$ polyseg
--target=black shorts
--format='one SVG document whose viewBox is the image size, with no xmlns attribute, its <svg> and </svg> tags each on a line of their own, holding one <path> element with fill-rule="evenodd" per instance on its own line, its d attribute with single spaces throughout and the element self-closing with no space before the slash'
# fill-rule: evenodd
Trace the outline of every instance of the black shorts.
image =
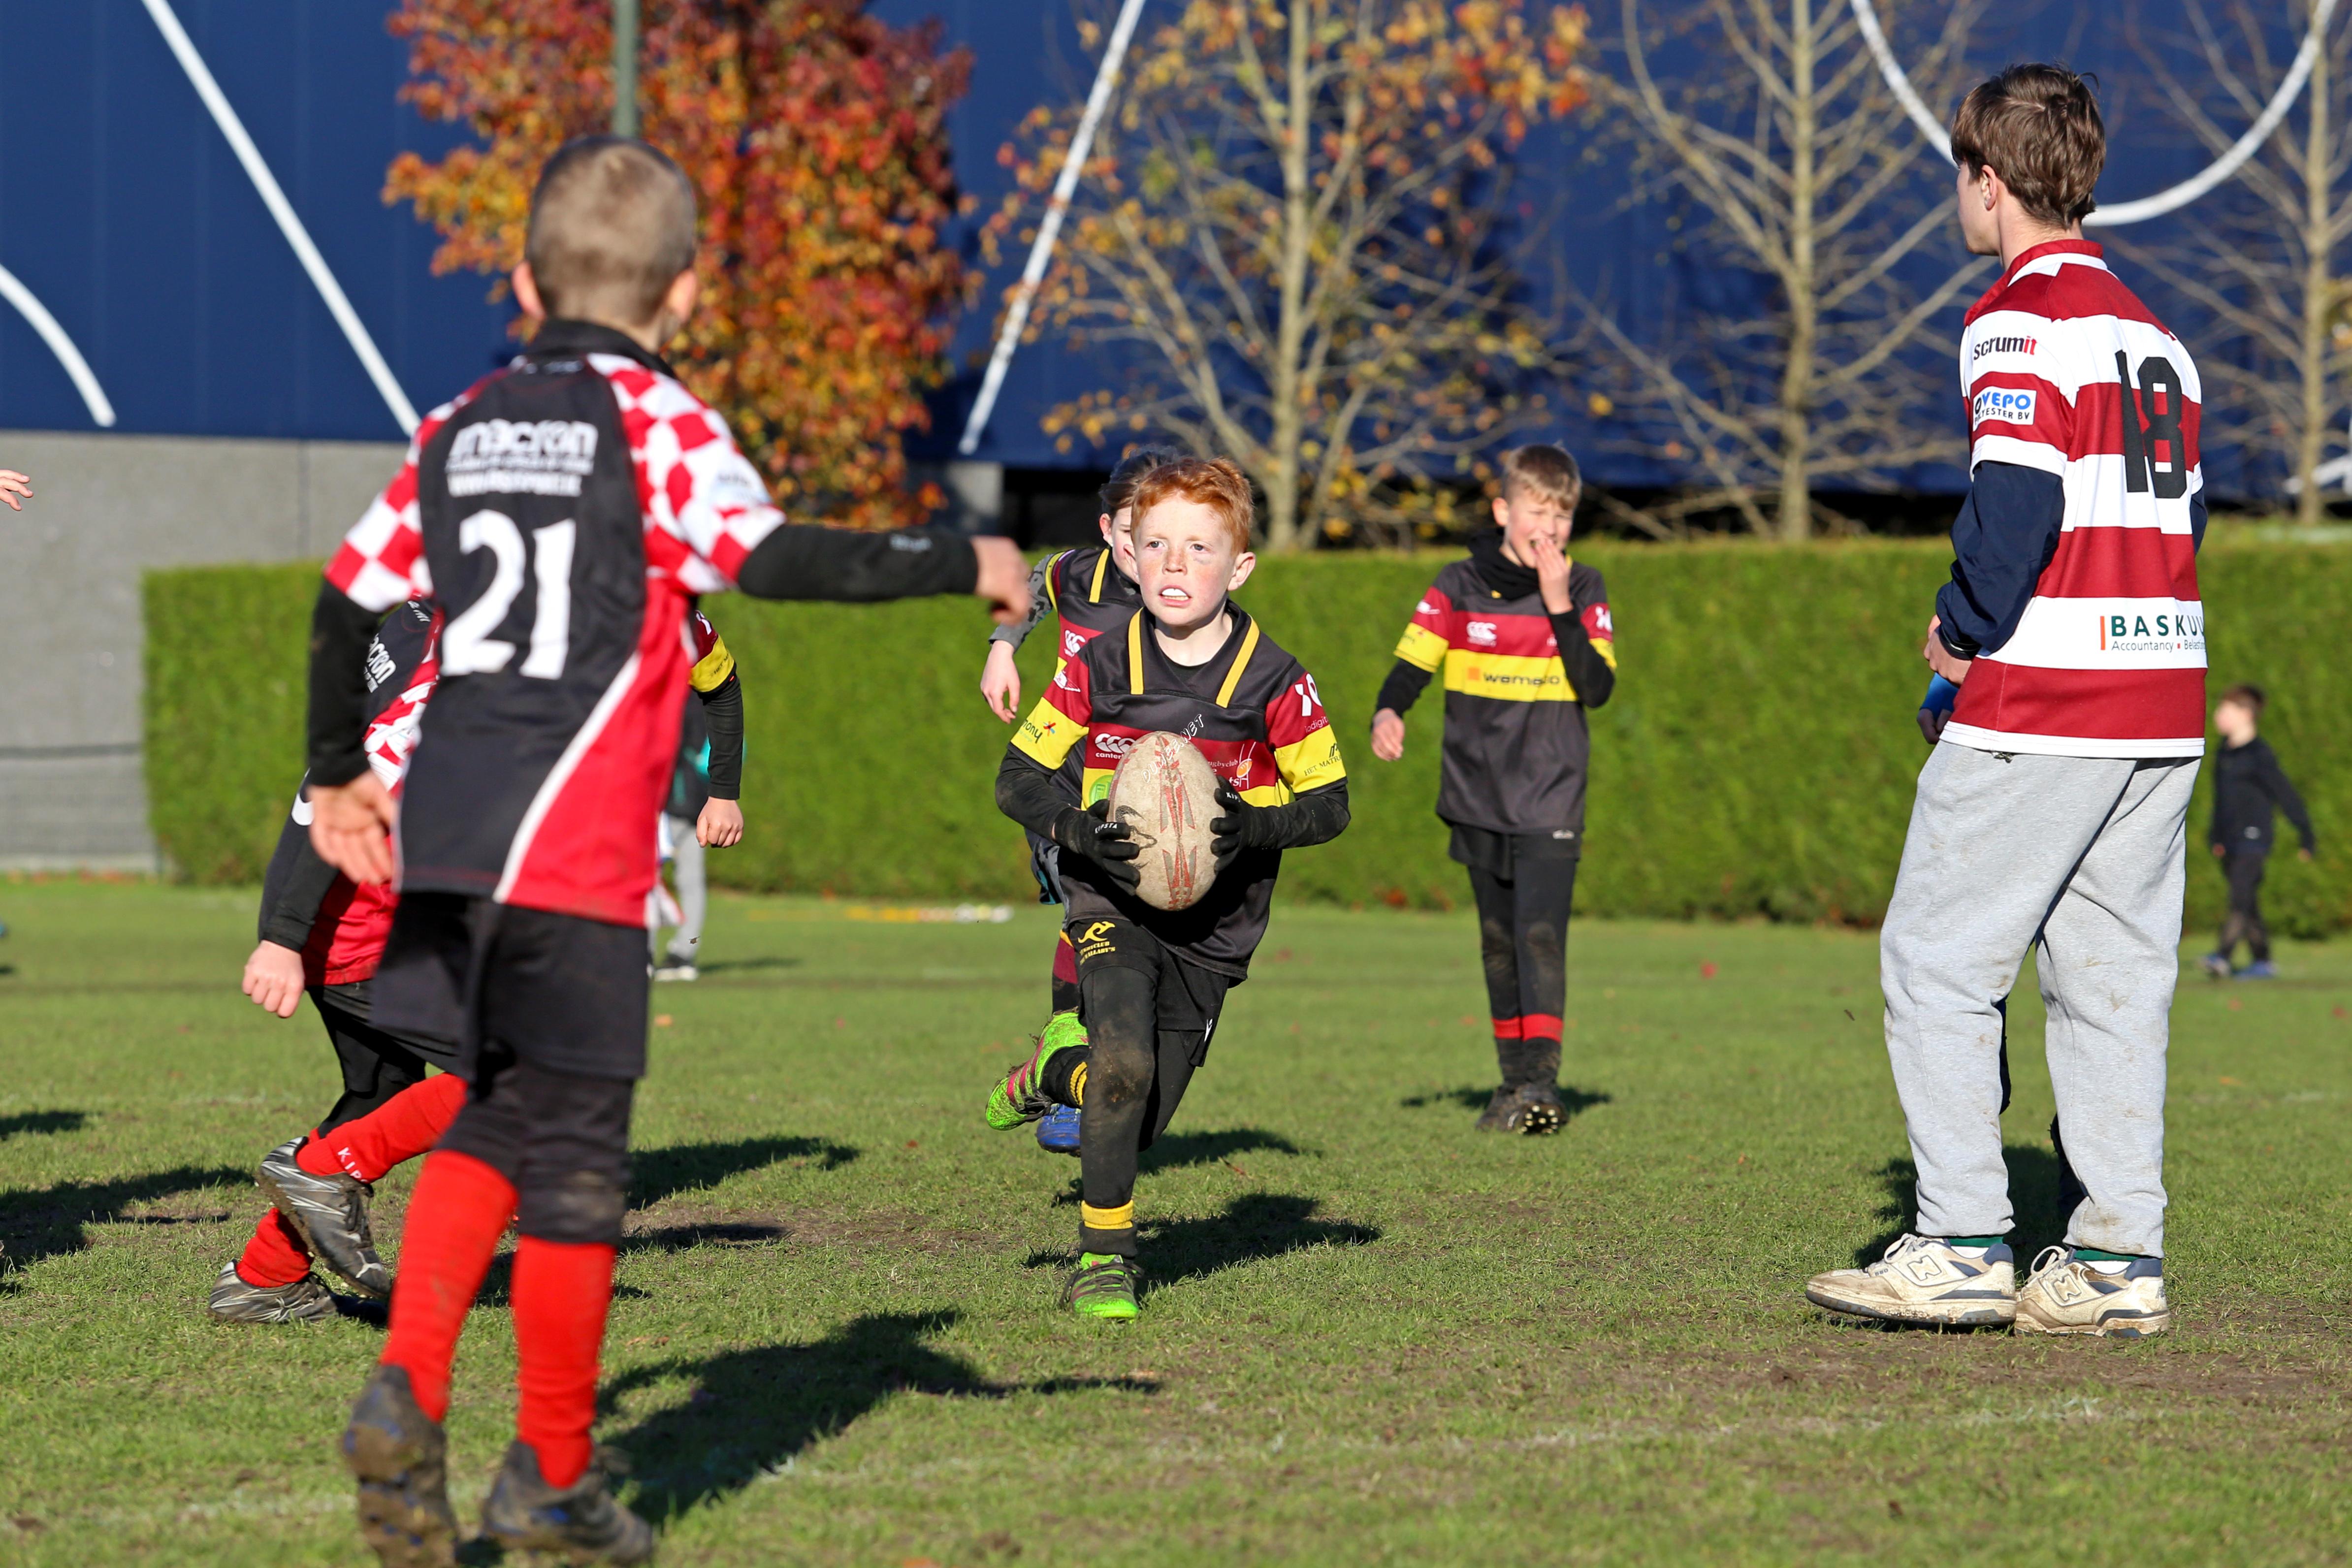
<svg viewBox="0 0 2352 1568">
<path fill-rule="evenodd" d="M 1522 860 L 1545 862 L 1573 862 L 1580 858 L 1582 834 L 1576 831 L 1514 835 L 1461 824 L 1451 824 L 1449 857 L 1465 866 L 1485 872 L 1506 882 L 1516 881 Z"/>
<path fill-rule="evenodd" d="M 513 906 L 464 894 L 417 892 L 402 897 L 375 982 L 374 1020 L 380 1029 L 457 1041 L 457 1071 L 471 1082 L 485 1053 L 578 1076 L 634 1081 L 646 1073 L 649 982 L 644 929 Z"/>
<path fill-rule="evenodd" d="M 455 1071 L 459 1051 L 455 1038 L 414 1031 L 388 1030 L 374 1022 L 373 979 L 310 988 L 310 994 L 341 1051 L 341 1036 L 348 1035 L 378 1055 L 393 1060 L 408 1055 L 445 1071 Z"/>
<path fill-rule="evenodd" d="M 1239 981 L 1183 961 L 1143 926 L 1123 918 L 1109 916 L 1069 922 L 1065 929 L 1076 953 L 1079 981 L 1082 990 L 1089 975 L 1111 967 L 1141 972 L 1154 983 L 1156 1028 L 1161 1035 L 1188 1034 L 1197 1040 L 1187 1054 L 1196 1069 L 1203 1061 L 1227 991 Z"/>
</svg>

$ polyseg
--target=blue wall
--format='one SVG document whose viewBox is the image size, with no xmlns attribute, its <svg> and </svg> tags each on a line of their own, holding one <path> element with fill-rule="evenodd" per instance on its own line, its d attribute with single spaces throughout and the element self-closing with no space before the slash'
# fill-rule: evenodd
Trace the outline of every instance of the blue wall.
<svg viewBox="0 0 2352 1568">
<path fill-rule="evenodd" d="M 47 306 L 92 363 L 127 432 L 393 440 L 399 430 L 138 0 L 0 0 L 0 259 Z M 406 50 L 385 32 L 383 0 L 175 0 L 179 14 L 414 403 L 429 408 L 505 355 L 507 319 L 478 275 L 431 276 L 432 233 L 380 196 L 386 164 L 400 149 L 439 153 L 454 137 L 395 102 Z M 1564 218 L 1544 240 L 1574 276 L 1606 291 L 1642 336 L 1671 335 L 1674 311 L 1753 284 L 1706 269 L 1680 251 L 1659 210 L 1620 211 L 1623 175 L 1578 134 L 1544 131 L 1524 152 L 1521 191 L 1539 212 L 1564 199 Z M 971 232 L 1005 187 L 994 154 L 1018 119 L 1038 102 L 1082 92 L 1091 72 L 1059 0 L 877 0 L 877 12 L 898 23 L 936 16 L 976 57 L 971 93 L 952 119 L 959 168 L 979 212 L 958 241 L 977 256 Z M 2132 99 L 2145 73 L 2118 30 L 2083 25 L 2116 3 L 2034 5 L 2022 0 L 1981 26 L 1971 51 L 1990 65 L 2023 55 L 2062 56 L 2103 73 L 2116 149 L 2101 193 L 2116 201 L 2158 188 L 2203 162 Z M 1056 455 L 1037 426 L 1045 407 L 1104 382 L 1099 371 L 1044 341 L 1019 356 L 981 456 L 1045 467 L 1091 460 Z M 0 427 L 89 430 L 90 417 L 55 359 L 17 313 L 0 307 Z M 961 426 L 1014 256 L 990 278 L 982 305 L 959 324 L 959 380 L 938 397 L 938 427 L 918 448 L 942 456 Z M 1622 482 L 1663 482 L 1677 476 L 1598 450 L 1600 432 L 1568 418 L 1561 434 L 1595 452 L 1597 473 Z M 2147 0 L 2131 7 L 2150 28 L 2170 24 L 2176 0 Z M 2150 302 L 2187 332 L 2187 311 L 2149 287 Z M 1595 32 L 1604 36 L 1617 8 L 1602 4 Z M 1948 178 L 1922 154 L 1922 179 Z"/>
</svg>

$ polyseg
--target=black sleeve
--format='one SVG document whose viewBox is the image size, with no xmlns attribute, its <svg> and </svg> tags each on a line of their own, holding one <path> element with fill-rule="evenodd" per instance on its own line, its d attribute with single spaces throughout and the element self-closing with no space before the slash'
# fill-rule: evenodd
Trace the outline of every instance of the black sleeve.
<svg viewBox="0 0 2352 1568">
<path fill-rule="evenodd" d="M 2205 493 L 2201 487 L 2189 497 L 2189 510 L 2194 552 L 2201 552 L 2201 544 L 2207 529 L 2209 515 Z"/>
<path fill-rule="evenodd" d="M 2286 777 L 2273 752 L 2266 747 L 2260 760 L 2262 786 L 2295 827 L 2304 849 L 2310 852 L 2315 848 L 2315 835 L 2305 804 Z"/>
<path fill-rule="evenodd" d="M 1402 716 L 1412 706 L 1432 678 L 1433 674 L 1400 657 L 1394 664 L 1379 690 L 1374 711 L 1391 710 Z"/>
<path fill-rule="evenodd" d="M 1252 833 L 1252 841 L 1267 848 L 1288 849 L 1310 847 L 1335 840 L 1349 825 L 1351 816 L 1346 780 L 1341 779 L 1299 795 L 1279 806 L 1256 808 L 1256 816 L 1265 825 Z"/>
<path fill-rule="evenodd" d="M 910 597 L 972 592 L 978 580 L 978 559 L 968 538 L 949 529 L 915 528 L 888 532 L 867 532 L 815 525 L 785 524 L 777 528 L 751 553 L 737 574 L 737 584 L 745 593 L 763 599 L 875 601 Z"/>
<path fill-rule="evenodd" d="M 258 930 L 259 939 L 300 952 L 309 940 L 321 903 L 339 873 L 320 857 L 311 845 L 308 831 L 291 823 L 280 839 L 266 875 Z"/>
<path fill-rule="evenodd" d="M 1061 812 L 1074 810 L 1055 777 L 1014 747 L 1008 745 L 996 784 L 996 800 L 1001 811 L 1018 824 L 1045 838 L 1055 838 L 1055 825 Z"/>
<path fill-rule="evenodd" d="M 348 784 L 368 768 L 363 746 L 368 720 L 367 651 L 382 616 L 361 607 L 331 583 L 322 583 L 315 607 L 310 653 L 308 726 L 309 777 L 311 782 L 331 787 Z"/>
<path fill-rule="evenodd" d="M 2015 465 L 1990 462 L 1979 465 L 1951 534 L 1955 555 L 1950 580 L 1937 595 L 1936 611 L 1941 621 L 1939 635 L 1951 653 L 1965 659 L 2004 645 L 2015 631 L 2042 572 L 2057 549 L 2064 514 L 2063 484 L 2057 476 Z"/>
<path fill-rule="evenodd" d="M 1616 673 L 1594 646 L 1577 610 L 1567 614 L 1549 616 L 1564 670 L 1580 705 L 1590 710 L 1604 706 L 1612 695 Z"/>
<path fill-rule="evenodd" d="M 993 628 L 990 635 L 991 643 L 1004 643 L 1017 650 L 1027 637 L 1054 610 L 1054 601 L 1049 591 L 1049 578 L 1055 561 L 1061 559 L 1061 553 L 1045 556 L 1034 566 L 1029 580 L 1031 606 L 1027 615 L 1019 622 Z"/>
<path fill-rule="evenodd" d="M 698 692 L 709 732 L 709 753 L 707 791 L 711 798 L 732 801 L 740 799 L 744 755 L 745 720 L 741 683 L 738 674 L 733 674 L 710 692 Z"/>
</svg>

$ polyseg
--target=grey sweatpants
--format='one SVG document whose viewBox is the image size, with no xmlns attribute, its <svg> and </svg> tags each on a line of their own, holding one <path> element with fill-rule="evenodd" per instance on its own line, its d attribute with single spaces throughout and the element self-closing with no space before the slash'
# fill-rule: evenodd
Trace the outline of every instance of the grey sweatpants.
<svg viewBox="0 0 2352 1568">
<path fill-rule="evenodd" d="M 2199 759 L 2136 760 L 1994 754 L 1943 741 L 1924 767 L 1881 945 L 1885 1036 L 1917 1173 L 1917 1232 L 1930 1236 L 2000 1236 L 2013 1221 L 2000 1123 L 2001 1016 L 1999 1009 L 2032 946 L 2047 1009 L 2046 1051 L 2066 1154 L 2088 1194 L 2068 1219 L 2068 1243 L 2126 1254 L 2160 1256 L 2166 1197 L 2161 1173 L 2168 1015 L 2178 977 L 2185 870 L 2185 820 Z"/>
</svg>

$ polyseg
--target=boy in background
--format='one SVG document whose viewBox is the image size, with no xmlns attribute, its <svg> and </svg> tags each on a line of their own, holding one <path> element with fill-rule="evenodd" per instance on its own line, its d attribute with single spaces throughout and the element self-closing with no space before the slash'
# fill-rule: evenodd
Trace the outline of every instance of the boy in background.
<svg viewBox="0 0 2352 1568">
<path fill-rule="evenodd" d="M 310 805 L 305 780 L 266 873 L 258 941 L 244 969 L 243 992 L 267 1011 L 290 1019 L 307 989 L 338 1059 L 343 1092 L 311 1133 L 284 1142 L 263 1158 L 256 1179 L 273 1202 L 239 1257 L 224 1266 L 211 1291 L 207 1310 L 217 1322 L 278 1324 L 325 1319 L 347 1309 L 311 1271 L 314 1258 L 369 1299 L 389 1296 L 392 1277 L 374 1249 L 369 1215 L 373 1182 L 433 1146 L 463 1105 L 464 1082 L 448 1071 L 456 1065 L 456 1041 L 424 1033 L 383 1029 L 373 1019 L 373 980 L 391 926 L 396 899 L 391 887 L 358 885 L 319 857 L 310 843 Z M 437 676 L 435 645 L 439 622 L 428 604 L 413 599 L 394 611 L 368 643 L 363 665 L 372 712 L 363 751 L 373 775 L 395 796 Z"/>
<path fill-rule="evenodd" d="M 694 661 L 688 678 L 699 701 L 685 706 L 680 743 L 660 831 L 664 857 L 673 864 L 680 915 L 666 952 L 660 943 L 660 901 L 657 896 L 647 921 L 656 981 L 692 981 L 698 977 L 697 956 L 707 912 L 708 886 L 703 851 L 740 843 L 744 830 L 740 800 L 744 749 L 744 708 L 739 671 L 723 640 L 698 609 L 688 618 Z"/>
<path fill-rule="evenodd" d="M 652 1557 L 651 1528 L 617 1500 L 592 1439 L 600 1358 L 626 1198 L 633 1086 L 645 1070 L 649 989 L 643 912 L 657 870 L 653 835 L 675 754 L 693 647 L 686 624 L 696 595 L 737 587 L 765 598 L 873 601 L 919 594 L 976 593 L 1008 619 L 1026 612 L 1025 565 L 1011 542 L 917 530 L 879 534 L 788 524 L 722 419 L 679 382 L 658 351 L 690 318 L 698 296 L 694 185 L 671 160 L 635 139 L 598 136 L 571 141 L 547 161 L 535 189 L 513 296 L 534 329 L 523 351 L 421 423 L 400 471 L 331 559 L 313 614 L 309 722 L 313 843 L 322 858 L 364 886 L 392 880 L 395 806 L 366 767 L 359 656 L 382 613 L 411 595 L 428 597 L 445 616 L 432 724 L 413 755 L 396 814 L 402 891 L 378 980 L 378 1021 L 455 1038 L 467 1103 L 425 1162 L 410 1204 L 388 1337 L 341 1440 L 358 1487 L 362 1535 L 388 1568 L 453 1568 L 457 1531 L 446 1493 L 445 1417 L 457 1342 L 509 1218 L 519 1233 L 510 1292 L 519 1374 L 517 1432 L 483 1507 L 483 1532 L 505 1549 L 631 1564 Z"/>
<path fill-rule="evenodd" d="M 2229 906 L 2216 947 L 2201 963 L 2216 977 L 2274 978 L 2275 975 L 2258 898 L 2273 838 L 2273 809 L 2284 810 L 2301 837 L 2300 857 L 2307 862 L 2315 855 L 2315 836 L 2308 812 L 2268 744 L 2258 737 L 2258 722 L 2267 698 L 2260 686 L 2241 683 L 2225 693 L 2214 710 L 2214 726 L 2224 742 L 2215 759 L 2213 810 L 2209 833 L 2210 852 L 2221 862 L 2229 890 Z M 2250 962 L 2243 969 L 2232 969 L 2235 949 L 2242 940 L 2249 946 Z"/>
<path fill-rule="evenodd" d="M 1081 1046 L 1045 1040 L 992 1085 L 985 1115 L 1000 1130 L 1036 1119 L 1053 1103 L 1082 1108 L 1080 1255 L 1064 1300 L 1083 1319 L 1133 1319 L 1139 1275 L 1133 1198 L 1139 1154 L 1163 1134 L 1208 1051 L 1227 990 L 1242 982 L 1266 925 L 1282 850 L 1325 843 L 1349 820 L 1343 764 L 1312 677 L 1228 599 L 1252 572 L 1250 485 L 1231 462 L 1184 458 L 1154 469 L 1134 491 L 1135 544 L 1143 603 L 1120 631 L 1093 639 L 1068 659 L 1007 749 L 996 789 L 1004 814 L 1057 846 L 1088 1040 Z M 1219 778 L 1222 814 L 1210 823 L 1218 872 L 1202 900 L 1181 911 L 1160 911 L 1135 898 L 1137 846 L 1126 824 L 1107 820 L 1109 779 L 1137 737 L 1162 730 L 1190 738 Z M 1082 757 L 1084 809 L 1071 800 L 1060 775 L 1072 755 Z"/>
<path fill-rule="evenodd" d="M 1466 867 L 1475 900 L 1501 1083 L 1475 1124 L 1477 1130 L 1528 1134 L 1556 1133 L 1567 1117 L 1558 1087 L 1565 991 L 1565 943 L 1583 835 L 1590 740 L 1586 712 L 1608 702 L 1617 675 L 1612 623 L 1601 573 L 1567 556 L 1581 477 L 1572 455 L 1555 444 L 1530 444 L 1504 455 L 1502 493 L 1491 503 L 1496 529 L 1475 539 L 1468 558 L 1444 568 L 1417 606 L 1377 700 L 1371 733 L 1374 756 L 1390 762 L 1402 757 L 1405 713 L 1441 666 L 1444 672 L 1445 719 L 1437 814 L 1451 829 L 1450 856 Z"/>
<path fill-rule="evenodd" d="M 1024 620 L 992 631 L 980 689 L 993 712 L 1008 725 L 1019 717 L 1020 679 L 1014 655 L 1026 637 L 1051 612 L 1058 617 L 1055 671 L 1102 632 L 1125 625 L 1141 603 L 1136 585 L 1132 497 L 1145 476 L 1183 455 L 1171 447 L 1145 446 L 1120 459 L 1099 493 L 1101 547 L 1081 547 L 1051 554 L 1038 562 L 1030 578 L 1031 609 Z M 1075 954 L 1066 932 L 1057 931 L 1050 983 L 1051 1017 L 1045 1031 L 1055 1047 L 1085 1045 Z M 1055 1106 L 1037 1124 L 1037 1141 L 1050 1151 L 1076 1155 L 1079 1150 L 1078 1113 L 1074 1108 Z M 1033 832 L 1029 836 L 1041 904 L 1065 904 L 1058 869 L 1059 847 Z M 1074 755 L 1060 775 L 1072 805 L 1080 805 L 1078 758 Z"/>
</svg>

